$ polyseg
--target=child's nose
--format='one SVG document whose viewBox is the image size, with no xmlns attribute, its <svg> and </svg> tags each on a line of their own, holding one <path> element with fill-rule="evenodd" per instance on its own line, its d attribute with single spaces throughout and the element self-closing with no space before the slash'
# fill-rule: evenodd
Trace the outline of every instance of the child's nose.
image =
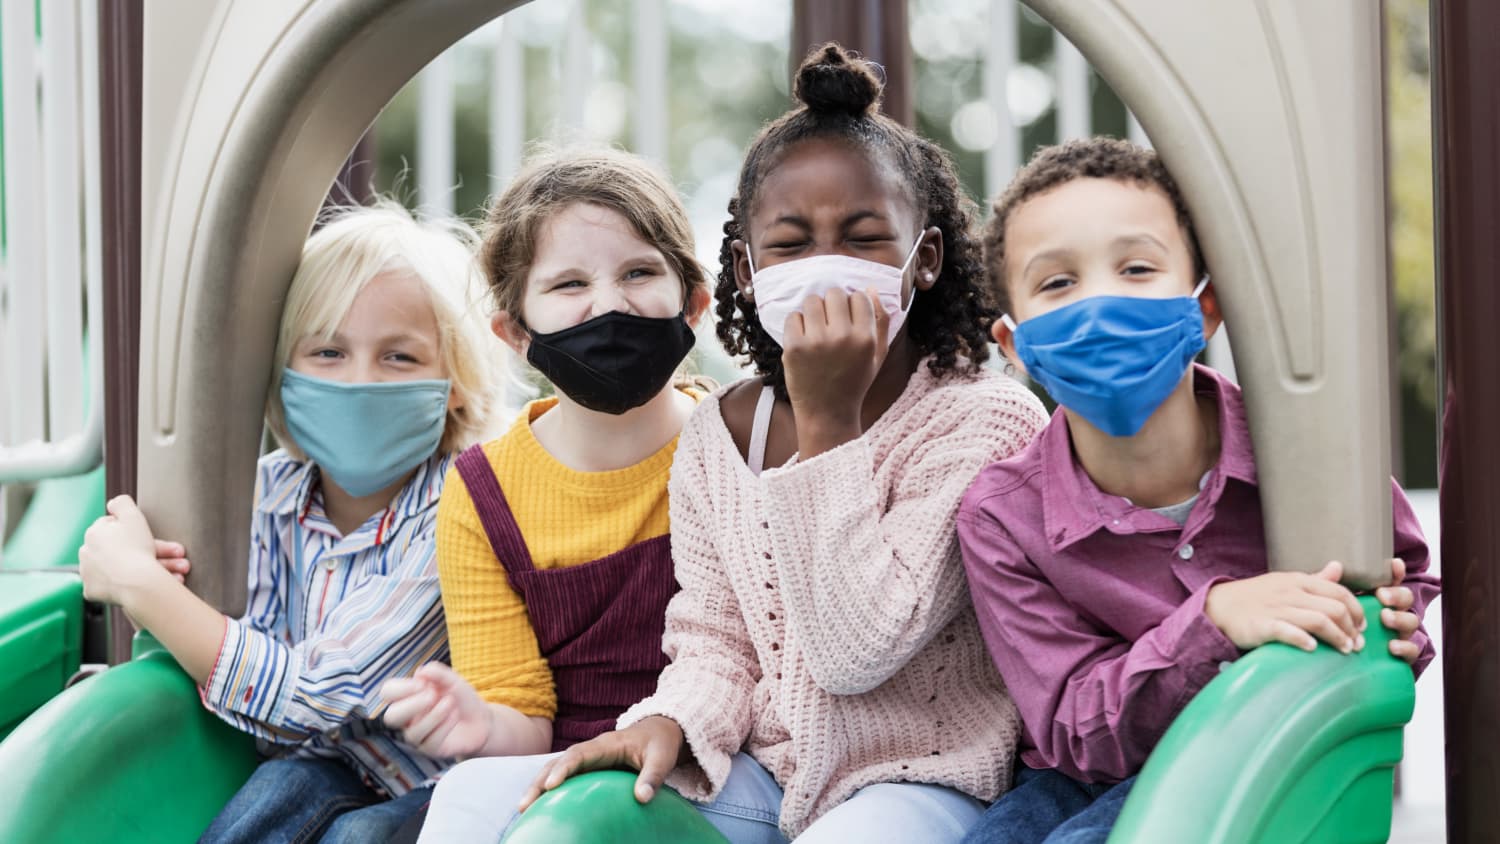
<svg viewBox="0 0 1500 844">
<path fill-rule="evenodd" d="M 600 289 L 594 298 L 591 311 L 591 317 L 596 317 L 614 311 L 631 312 L 631 307 L 629 301 L 619 287 L 609 286 Z"/>
</svg>

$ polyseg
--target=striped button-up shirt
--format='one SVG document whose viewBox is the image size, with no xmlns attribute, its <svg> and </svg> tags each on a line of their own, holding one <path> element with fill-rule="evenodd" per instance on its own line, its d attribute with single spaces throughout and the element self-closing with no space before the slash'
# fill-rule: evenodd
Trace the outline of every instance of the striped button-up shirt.
<svg viewBox="0 0 1500 844">
<path fill-rule="evenodd" d="M 396 797 L 432 779 L 452 762 L 426 757 L 385 728 L 379 719 L 384 705 L 378 691 L 386 678 L 407 676 L 426 661 L 448 661 L 447 638 L 435 562 L 435 508 L 450 459 L 439 454 L 422 463 L 388 508 L 374 515 L 348 536 L 341 536 L 324 511 L 316 467 L 278 450 L 260 459 L 249 563 L 248 609 L 243 619 L 227 623 L 217 662 L 203 691 L 204 704 L 225 720 L 260 739 L 263 752 L 294 756 L 342 759 L 363 775 L 369 786 Z"/>
</svg>

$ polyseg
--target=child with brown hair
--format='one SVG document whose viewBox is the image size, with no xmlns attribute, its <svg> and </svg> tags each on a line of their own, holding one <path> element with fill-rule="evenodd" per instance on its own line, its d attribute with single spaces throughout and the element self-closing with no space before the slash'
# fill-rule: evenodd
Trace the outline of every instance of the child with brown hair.
<svg viewBox="0 0 1500 844">
<path fill-rule="evenodd" d="M 666 659 L 660 646 L 665 608 L 675 589 L 668 531 L 668 479 L 680 432 L 699 396 L 673 382 L 709 300 L 706 276 L 694 257 L 690 224 L 679 198 L 666 180 L 641 158 L 602 149 L 541 154 L 531 159 L 491 207 L 481 257 L 495 305 L 491 329 L 554 385 L 556 395 L 529 403 L 505 435 L 459 455 L 438 509 L 437 551 L 453 666 L 434 663 L 386 686 L 387 722 L 423 750 L 440 757 L 513 757 L 559 751 L 611 729 L 625 709 L 653 692 Z M 424 839 L 459 840 L 435 814 L 423 829 Z M 509 759 L 471 761 L 465 768 L 490 762 L 505 768 Z"/>
<path fill-rule="evenodd" d="M 1104 842 L 1143 763 L 1176 715 L 1228 660 L 1271 640 L 1312 651 L 1318 639 L 1346 653 L 1363 648 L 1366 618 L 1354 595 L 1339 583 L 1343 567 L 1330 561 L 1316 574 L 1268 572 L 1255 464 L 1240 389 L 1216 371 L 1192 362 L 1222 320 L 1185 203 L 1156 153 L 1119 140 L 1097 138 L 1041 149 L 997 200 L 985 233 L 987 272 L 1006 312 L 992 333 L 1011 362 L 1041 384 L 1060 404 L 1049 425 L 1024 452 L 985 468 L 963 499 L 957 524 L 970 586 L 987 643 L 1026 726 L 1016 786 L 994 805 L 966 842 Z M 1418 522 L 1401 488 L 1393 482 L 1393 585 L 1375 590 L 1383 608 L 1378 621 L 1396 633 L 1389 651 L 1419 672 L 1434 656 L 1419 617 L 1438 592 Z"/>
</svg>

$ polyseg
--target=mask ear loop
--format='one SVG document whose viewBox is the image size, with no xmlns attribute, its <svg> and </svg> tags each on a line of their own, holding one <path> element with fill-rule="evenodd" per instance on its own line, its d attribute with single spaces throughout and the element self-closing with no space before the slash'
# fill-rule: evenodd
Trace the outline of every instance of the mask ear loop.
<svg viewBox="0 0 1500 844">
<path fill-rule="evenodd" d="M 903 278 L 904 279 L 907 268 L 911 265 L 912 260 L 919 250 L 925 239 L 926 228 L 919 235 L 902 264 L 900 271 Z M 916 286 L 914 280 L 910 300 L 906 302 L 902 310 L 903 315 L 908 314 L 914 300 L 916 291 Z"/>
<path fill-rule="evenodd" d="M 753 256 L 751 246 L 747 240 L 744 241 L 747 261 L 750 267 L 751 277 L 751 283 L 747 284 L 744 290 L 738 292 L 742 299 L 747 300 L 753 299 L 753 278 L 756 273 L 756 269 L 753 262 Z"/>
<path fill-rule="evenodd" d="M 1210 275 L 1206 272 L 1201 278 L 1191 295 L 1192 299 L 1198 299 L 1201 293 L 1210 282 Z"/>
</svg>

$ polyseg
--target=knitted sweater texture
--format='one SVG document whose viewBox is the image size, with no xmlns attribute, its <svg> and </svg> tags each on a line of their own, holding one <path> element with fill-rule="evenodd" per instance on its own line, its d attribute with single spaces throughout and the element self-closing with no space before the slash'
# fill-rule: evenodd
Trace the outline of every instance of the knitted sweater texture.
<svg viewBox="0 0 1500 844">
<path fill-rule="evenodd" d="M 724 784 L 733 754 L 743 748 L 770 772 L 785 791 L 779 825 L 791 837 L 867 784 L 905 781 L 948 785 L 988 802 L 1008 788 L 1019 729 L 1017 714 L 981 638 L 963 572 L 953 521 L 962 495 L 982 467 L 1021 450 L 1047 421 L 1039 402 L 1018 382 L 993 372 L 934 376 L 923 362 L 898 400 L 862 437 L 813 458 L 752 475 L 724 424 L 716 393 L 702 402 L 680 437 L 669 486 L 674 566 L 681 590 L 668 607 L 664 647 L 672 663 L 661 676 L 657 693 L 628 710 L 618 724 L 623 728 L 653 714 L 669 717 L 682 727 L 693 761 L 675 769 L 668 782 L 692 800 L 712 800 Z"/>
</svg>

